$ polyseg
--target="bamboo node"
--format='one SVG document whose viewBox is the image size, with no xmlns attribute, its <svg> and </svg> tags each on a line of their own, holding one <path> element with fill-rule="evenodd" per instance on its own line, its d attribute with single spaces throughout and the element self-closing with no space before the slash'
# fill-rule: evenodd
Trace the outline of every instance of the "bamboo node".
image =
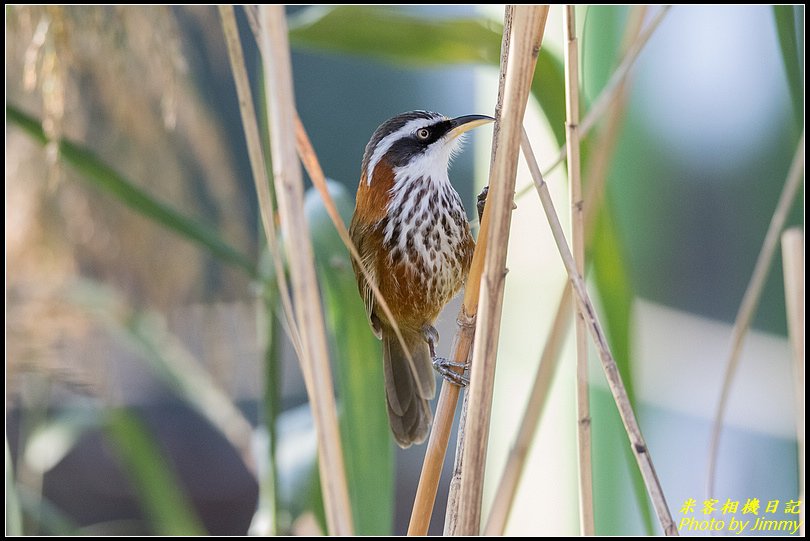
<svg viewBox="0 0 810 541">
<path fill-rule="evenodd" d="M 476 325 L 476 314 L 471 315 L 467 314 L 463 306 L 457 318 L 457 324 L 460 328 L 465 329 L 470 329 L 474 330 Z"/>
</svg>

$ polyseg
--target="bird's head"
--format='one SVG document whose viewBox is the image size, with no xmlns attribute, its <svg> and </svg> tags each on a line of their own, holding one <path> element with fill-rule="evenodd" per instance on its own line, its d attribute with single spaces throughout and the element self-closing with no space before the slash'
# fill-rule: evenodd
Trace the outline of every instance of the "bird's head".
<svg viewBox="0 0 810 541">
<path fill-rule="evenodd" d="M 388 189 L 401 182 L 423 178 L 439 181 L 447 179 L 447 169 L 454 152 L 458 149 L 462 134 L 471 129 L 495 121 L 491 117 L 483 115 L 469 115 L 451 119 L 438 113 L 423 111 L 413 111 L 400 114 L 388 120 L 377 128 L 366 147 L 362 164 L 361 185 L 384 187 Z"/>
</svg>

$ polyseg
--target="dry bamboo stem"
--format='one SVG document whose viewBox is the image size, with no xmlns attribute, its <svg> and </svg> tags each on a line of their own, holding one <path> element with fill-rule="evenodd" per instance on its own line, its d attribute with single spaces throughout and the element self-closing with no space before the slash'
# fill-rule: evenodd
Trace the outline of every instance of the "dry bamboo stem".
<svg viewBox="0 0 810 541">
<path fill-rule="evenodd" d="M 598 96 L 594 101 L 579 126 L 580 138 L 584 138 L 607 110 L 620 91 L 634 64 L 643 49 L 672 6 L 664 6 L 656 15 L 628 49 L 622 61 Z M 559 150 L 555 160 L 544 168 L 544 175 L 548 174 L 565 160 L 567 150 L 565 143 Z M 523 188 L 515 195 L 517 199 L 532 190 L 532 184 Z"/>
<path fill-rule="evenodd" d="M 616 365 L 584 283 L 582 276 L 577 272 L 575 263 L 558 218 L 549 192 L 533 153 L 528 137 L 524 130 L 522 141 L 522 148 L 550 225 L 555 240 L 569 276 L 580 311 L 585 318 L 587 326 L 600 357 L 608 384 L 617 406 L 644 481 L 663 530 L 666 535 L 678 535 L 677 530 L 670 513 L 648 449 L 643 437 Z"/>
<path fill-rule="evenodd" d="M 462 456 L 464 465 L 462 469 L 456 535 L 477 535 L 480 529 L 483 486 L 500 323 L 506 272 L 505 266 L 523 119 L 548 14 L 548 6 L 514 6 L 503 90 L 503 104 L 499 118 L 499 131 L 495 134 L 493 158 L 490 171 L 490 190 L 482 224 L 490 224 L 487 233 L 488 248 L 484 255 L 484 265 L 479 296 L 480 308 L 478 312 L 472 362 L 467 419 Z"/>
<path fill-rule="evenodd" d="M 457 525 L 461 480 L 461 474 L 463 467 L 463 444 L 469 394 L 465 393 L 459 422 L 453 471 L 450 484 L 446 509 L 444 535 L 454 535 Z M 478 243 L 476 250 L 479 254 L 474 262 L 465 289 L 464 309 L 462 315 L 474 305 L 477 311 L 483 258 L 486 249 L 488 225 L 484 230 L 482 216 L 479 230 Z M 504 12 L 504 24 L 502 36 L 498 93 L 496 104 L 496 117 L 499 117 L 503 105 L 505 74 L 507 67 L 509 46 L 511 38 L 511 27 L 514 14 L 514 5 L 506 5 Z M 493 141 L 500 128 L 500 124 L 496 123 Z M 497 151 L 497 147 L 493 145 L 492 151 L 493 155 Z"/>
<path fill-rule="evenodd" d="M 741 302 L 732 331 L 729 353 L 726 360 L 726 365 L 721 393 L 715 414 L 709 449 L 706 488 L 708 498 L 714 497 L 716 463 L 725 412 L 732 382 L 738 366 L 744 340 L 759 302 L 779 240 L 780 234 L 784 226 L 794 199 L 802 182 L 804 170 L 804 130 L 798 144 L 784 187 L 771 220 L 751 277 Z"/>
<path fill-rule="evenodd" d="M 266 161 L 264 155 L 247 72 L 233 6 L 221 6 L 219 8 L 231 67 L 238 95 L 241 116 L 251 168 L 258 200 L 261 220 L 273 261 L 283 311 L 289 336 L 296 353 L 300 356 L 301 344 L 294 318 L 292 302 L 275 227 L 272 196 L 267 175 Z"/>
<path fill-rule="evenodd" d="M 444 535 L 448 536 L 453 535 L 457 527 L 459 499 L 460 495 L 461 477 L 463 469 L 463 455 L 462 451 L 464 443 L 464 430 L 468 408 L 469 394 L 465 392 L 460 414 L 455 453 L 455 457 L 448 494 L 445 519 L 444 531 Z"/>
<path fill-rule="evenodd" d="M 443 380 L 428 442 L 410 519 L 407 535 L 426 535 L 428 530 L 459 395 L 460 387 Z M 465 288 L 462 306 L 457 319 L 458 327 L 451 350 L 451 359 L 456 363 L 465 363 L 469 358 L 473 340 L 475 317 L 477 312 L 484 255 L 486 253 L 489 222 L 487 218 L 489 205 L 486 204 L 479 229 L 479 234 Z M 504 29 L 501 50 L 501 67 L 499 81 L 499 89 L 495 114 L 496 119 L 500 118 L 503 102 L 504 75 L 515 6 L 505 5 Z M 500 131 L 500 121 L 495 122 L 493 140 Z M 452 495 L 447 499 L 453 505 L 458 499 Z M 448 514 L 457 512 L 457 508 L 448 509 Z M 446 524 L 450 526 L 452 518 Z M 493 154 L 496 149 L 493 145 Z"/>
<path fill-rule="evenodd" d="M 803 231 L 799 226 L 784 231 L 781 238 L 785 295 L 788 327 L 793 353 L 794 381 L 794 398 L 796 417 L 797 451 L 799 492 L 798 501 L 805 502 L 805 396 L 804 379 L 805 375 L 804 322 L 804 296 L 805 292 Z M 804 516 L 805 512 L 803 504 L 800 510 L 800 535 L 805 536 Z"/>
<path fill-rule="evenodd" d="M 303 177 L 296 153 L 295 139 L 288 136 L 295 131 L 295 108 L 290 57 L 285 16 L 283 6 L 261 6 L 260 17 L 265 54 L 263 58 L 267 85 L 268 120 L 270 128 L 275 187 L 295 301 L 295 313 L 302 344 L 301 362 L 318 437 L 320 477 L 329 534 L 351 535 L 353 531 L 352 519 L 340 439 L 324 322 L 314 264 L 314 259 L 303 209 Z"/>
<path fill-rule="evenodd" d="M 443 463 L 449 439 L 460 389 L 457 385 L 443 381 L 441 388 L 431 431 L 428 442 L 410 519 L 408 534 L 422 536 L 427 534 L 440 478 Z M 473 324 L 474 318 L 465 317 L 463 307 L 458 319 L 459 327 L 454 339 L 451 358 L 456 362 L 467 362 L 471 348 L 474 329 Z M 468 287 L 471 282 L 468 278 Z M 477 247 L 476 252 L 481 249 Z"/>
<path fill-rule="evenodd" d="M 570 286 L 566 283 L 559 301 L 557 311 L 545 343 L 529 399 L 527 403 L 515 441 L 511 447 L 507 461 L 493 500 L 493 505 L 486 524 L 484 535 L 502 535 L 511 510 L 521 474 L 540 419 L 542 416 L 546 401 L 558 364 L 562 347 L 572 319 L 572 299 Z"/>
<path fill-rule="evenodd" d="M 565 69 L 566 105 L 566 142 L 571 211 L 571 243 L 577 272 L 584 277 L 585 261 L 583 205 L 581 179 L 579 123 L 579 80 L 578 43 L 576 35 L 575 6 L 567 5 L 563 13 L 563 21 L 566 44 L 564 65 Z M 580 520 L 580 535 L 594 535 L 594 521 L 591 446 L 591 423 L 589 399 L 587 333 L 583 316 L 577 309 L 574 313 L 575 325 L 576 369 L 576 394 L 578 465 Z"/>
</svg>

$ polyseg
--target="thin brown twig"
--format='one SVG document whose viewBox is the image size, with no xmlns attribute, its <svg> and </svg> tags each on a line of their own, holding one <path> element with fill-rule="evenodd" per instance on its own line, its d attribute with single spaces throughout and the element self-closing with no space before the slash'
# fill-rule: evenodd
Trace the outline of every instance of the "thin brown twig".
<svg viewBox="0 0 810 541">
<path fill-rule="evenodd" d="M 804 297 L 805 293 L 804 270 L 804 237 L 802 228 L 795 227 L 785 231 L 781 238 L 785 295 L 788 329 L 792 350 L 794 377 L 794 401 L 795 407 L 799 493 L 797 500 L 803 502 L 805 491 L 805 369 L 805 353 L 804 342 L 805 336 Z M 803 504 L 800 509 L 800 535 L 804 537 L 805 531 L 804 518 L 805 512 Z"/>
<path fill-rule="evenodd" d="M 456 535 L 477 535 L 480 529 L 484 474 L 487 452 L 495 372 L 506 271 L 506 259 L 523 120 L 548 15 L 549 6 L 515 6 L 507 61 L 504 72 L 503 106 L 498 118 L 499 128 L 493 141 L 493 155 L 490 170 L 490 188 L 481 226 L 491 225 L 486 233 L 488 247 L 484 255 L 484 265 L 481 282 L 470 378 L 468 408 L 462 457 L 464 465 L 462 469 Z"/>
<path fill-rule="evenodd" d="M 739 307 L 732 332 L 729 351 L 726 362 L 721 394 L 715 414 L 709 449 L 706 485 L 707 498 L 713 497 L 715 485 L 716 464 L 725 411 L 733 380 L 738 366 L 743 344 L 760 299 L 780 237 L 793 202 L 802 183 L 804 168 L 804 132 L 803 130 L 782 192 L 771 220 L 751 277 Z"/>
<path fill-rule="evenodd" d="M 548 189 L 536 160 L 527 135 L 524 129 L 521 145 L 555 240 L 573 288 L 579 307 L 600 357 L 607 381 L 627 433 L 631 448 L 634 454 L 663 531 L 667 535 L 678 535 L 677 529 L 668 507 L 647 446 L 630 403 L 615 361 L 613 357 L 582 277 L 577 271 L 575 263 L 561 226 Z"/>
<path fill-rule="evenodd" d="M 564 64 L 565 72 L 566 107 L 566 142 L 571 215 L 571 244 L 577 272 L 584 277 L 585 263 L 584 202 L 582 197 L 579 122 L 579 74 L 578 43 L 576 32 L 575 6 L 566 5 L 563 12 L 564 35 L 566 40 Z M 594 534 L 593 488 L 591 450 L 591 422 L 589 397 L 587 332 L 582 314 L 578 310 L 574 312 L 576 357 L 575 384 L 577 428 L 578 470 L 580 534 L 589 536 Z"/>
<path fill-rule="evenodd" d="M 260 11 L 260 23 L 262 28 L 264 72 L 267 82 L 267 113 L 270 128 L 275 187 L 295 301 L 295 313 L 302 344 L 301 363 L 317 433 L 320 475 L 328 532 L 335 535 L 352 535 L 353 524 L 340 437 L 323 314 L 314 263 L 314 257 L 303 210 L 304 204 L 303 178 L 294 140 L 287 135 L 295 130 L 295 105 L 286 21 L 283 6 L 261 6 Z"/>
<path fill-rule="evenodd" d="M 580 138 L 586 137 L 597 122 L 602 117 L 621 90 L 622 86 L 643 49 L 672 6 L 663 6 L 656 14 L 644 30 L 628 49 L 622 61 L 616 69 L 608 82 L 594 101 L 580 124 Z M 543 174 L 547 175 L 565 160 L 567 150 L 565 143 L 560 148 L 554 160 L 543 169 Z M 519 198 L 530 192 L 534 186 L 530 184 L 518 190 L 515 197 Z"/>
</svg>

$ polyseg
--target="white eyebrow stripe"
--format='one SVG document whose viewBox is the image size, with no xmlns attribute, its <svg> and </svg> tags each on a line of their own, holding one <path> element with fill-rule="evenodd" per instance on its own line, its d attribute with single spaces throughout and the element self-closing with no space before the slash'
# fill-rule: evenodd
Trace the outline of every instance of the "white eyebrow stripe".
<svg viewBox="0 0 810 541">
<path fill-rule="evenodd" d="M 408 122 L 398 130 L 381 139 L 372 155 L 367 168 L 366 173 L 367 184 L 371 186 L 374 168 L 380 160 L 390 149 L 393 144 L 398 140 L 409 134 L 414 132 L 420 128 L 430 125 L 441 119 L 439 118 L 418 118 Z"/>
</svg>

